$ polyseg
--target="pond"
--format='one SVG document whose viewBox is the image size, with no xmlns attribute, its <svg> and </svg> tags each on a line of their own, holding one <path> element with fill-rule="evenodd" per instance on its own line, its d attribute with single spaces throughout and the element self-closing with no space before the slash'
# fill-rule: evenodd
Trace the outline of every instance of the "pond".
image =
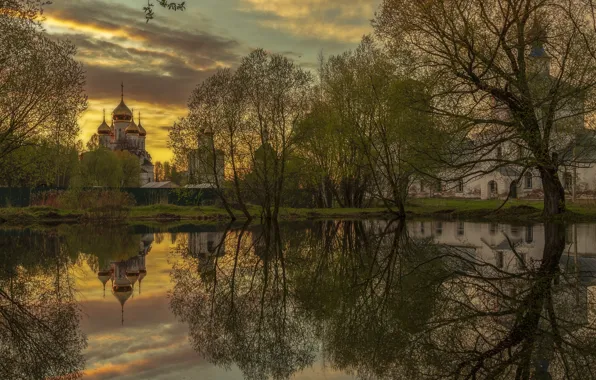
<svg viewBox="0 0 596 380">
<path fill-rule="evenodd" d="M 596 225 L 545 224 L 521 225 L 436 221 L 378 221 L 295 222 L 266 225 L 180 225 L 171 227 L 63 225 L 0 231 L 0 379 L 342 379 L 596 379 L 595 287 L 596 277 Z"/>
</svg>

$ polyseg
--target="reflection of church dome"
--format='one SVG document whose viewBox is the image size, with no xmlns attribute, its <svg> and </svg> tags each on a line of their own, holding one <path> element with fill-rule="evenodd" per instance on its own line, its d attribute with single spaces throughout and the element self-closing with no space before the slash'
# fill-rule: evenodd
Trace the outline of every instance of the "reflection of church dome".
<svg viewBox="0 0 596 380">
<path fill-rule="evenodd" d="M 113 289 L 113 293 L 114 295 L 118 300 L 123 307 L 125 303 L 131 296 L 132 294 L 132 287 L 130 284 L 126 286 L 120 286 L 114 285 Z"/>
<path fill-rule="evenodd" d="M 104 270 L 98 272 L 98 278 L 101 282 L 103 284 L 104 296 L 105 298 L 105 286 L 108 281 L 112 278 L 112 275 L 111 270 Z"/>
</svg>

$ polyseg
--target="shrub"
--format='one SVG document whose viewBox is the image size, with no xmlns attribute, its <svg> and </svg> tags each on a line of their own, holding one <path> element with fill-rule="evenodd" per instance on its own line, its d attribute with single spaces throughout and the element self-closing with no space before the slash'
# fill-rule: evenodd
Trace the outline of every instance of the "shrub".
<svg viewBox="0 0 596 380">
<path fill-rule="evenodd" d="M 32 200 L 31 204 L 37 206 L 46 206 L 64 209 L 82 210 L 85 211 L 84 216 L 91 219 L 121 219 L 127 216 L 131 208 L 135 203 L 134 198 L 129 194 L 118 190 L 108 189 L 80 189 L 74 188 L 64 191 L 60 191 L 52 190 L 44 192 L 36 193 Z"/>
<path fill-rule="evenodd" d="M 31 194 L 30 206 L 43 206 L 56 208 L 60 208 L 60 196 L 65 192 L 61 190 L 51 190 L 47 191 L 39 192 Z"/>
</svg>

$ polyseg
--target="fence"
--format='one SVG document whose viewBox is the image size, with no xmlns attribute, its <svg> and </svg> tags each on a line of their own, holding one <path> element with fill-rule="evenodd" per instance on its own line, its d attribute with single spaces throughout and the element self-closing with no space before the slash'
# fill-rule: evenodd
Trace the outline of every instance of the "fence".
<svg viewBox="0 0 596 380">
<path fill-rule="evenodd" d="M 218 195 L 216 189 L 188 189 L 184 188 L 170 189 L 134 188 L 122 188 L 121 191 L 129 193 L 135 200 L 136 205 L 170 204 L 183 206 L 198 205 L 210 205 L 215 204 L 218 200 Z M 55 191 L 62 191 L 67 190 L 62 188 L 0 188 L 0 207 L 25 207 L 30 206 L 32 197 L 37 193 L 54 190 Z M 86 190 L 93 190 L 97 188 L 87 188 Z"/>
</svg>

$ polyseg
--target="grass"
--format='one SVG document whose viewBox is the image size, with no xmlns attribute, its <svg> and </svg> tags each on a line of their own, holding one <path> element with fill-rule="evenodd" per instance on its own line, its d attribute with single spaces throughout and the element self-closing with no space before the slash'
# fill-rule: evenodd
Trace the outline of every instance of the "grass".
<svg viewBox="0 0 596 380">
<path fill-rule="evenodd" d="M 495 220 L 506 222 L 514 222 L 543 221 L 542 213 L 543 201 L 511 200 L 500 211 L 495 211 L 501 204 L 502 200 L 450 199 L 428 198 L 426 199 L 411 199 L 408 203 L 406 209 L 410 217 L 416 219 L 430 219 Z M 224 209 L 216 206 L 181 206 L 160 204 L 160 205 L 132 207 L 125 222 L 130 223 L 140 222 L 145 223 L 150 222 L 160 224 L 178 221 L 209 222 L 226 222 L 229 218 Z M 28 207 L 26 208 L 0 208 L 0 221 L 7 224 L 28 225 L 39 223 L 66 222 L 83 222 L 85 211 L 60 209 L 48 207 Z M 280 219 L 287 220 L 388 218 L 394 216 L 383 208 L 369 208 L 363 209 L 349 208 L 316 209 L 296 208 L 281 208 Z M 568 202 L 568 212 L 558 217 L 559 220 L 579 222 L 596 222 L 596 201 L 582 201 L 574 203 Z M 260 208 L 252 205 L 248 210 L 257 221 L 261 217 Z M 239 220 L 245 219 L 241 211 L 235 212 Z"/>
</svg>

